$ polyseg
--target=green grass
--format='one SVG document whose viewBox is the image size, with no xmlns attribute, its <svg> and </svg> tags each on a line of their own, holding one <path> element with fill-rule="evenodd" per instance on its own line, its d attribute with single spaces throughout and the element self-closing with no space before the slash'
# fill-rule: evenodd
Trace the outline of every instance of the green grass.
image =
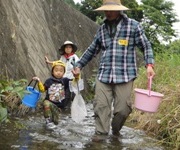
<svg viewBox="0 0 180 150">
<path fill-rule="evenodd" d="M 180 146 L 180 55 L 176 54 L 172 54 L 164 53 L 162 54 L 158 54 L 155 59 L 156 61 L 155 65 L 155 69 L 154 69 L 156 74 L 154 78 L 153 77 L 152 91 L 155 91 L 164 94 L 164 96 L 158 110 L 159 111 L 155 113 L 151 113 L 141 112 L 135 109 L 133 109 L 133 113 L 129 116 L 128 122 L 135 122 L 136 124 L 135 123 L 136 128 L 145 130 L 149 135 L 155 136 L 155 137 L 160 140 L 160 143 L 169 147 L 173 150 L 177 150 Z M 134 87 L 146 89 L 147 88 L 147 84 L 146 69 L 143 67 L 139 69 L 139 75 L 137 79 L 136 78 Z"/>
</svg>

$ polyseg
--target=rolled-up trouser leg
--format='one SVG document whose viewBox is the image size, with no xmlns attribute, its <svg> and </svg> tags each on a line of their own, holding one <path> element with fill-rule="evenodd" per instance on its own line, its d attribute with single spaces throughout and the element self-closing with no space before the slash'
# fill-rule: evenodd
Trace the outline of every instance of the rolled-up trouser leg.
<svg viewBox="0 0 180 150">
<path fill-rule="evenodd" d="M 61 110 L 62 109 L 58 108 L 58 106 L 52 103 L 51 106 L 52 117 L 52 121 L 53 121 L 56 126 L 58 123 Z"/>
<path fill-rule="evenodd" d="M 95 95 L 94 104 L 95 122 L 95 127 L 96 132 L 99 132 L 103 134 L 108 134 L 110 127 L 111 111 L 113 96 L 112 89 L 110 84 L 106 84 L 101 82 L 98 80 L 96 80 L 96 84 Z"/>
<path fill-rule="evenodd" d="M 112 129 L 113 133 L 116 133 L 120 131 L 126 120 L 129 115 L 132 111 L 131 104 L 131 94 L 133 86 L 133 81 L 131 81 L 127 83 L 118 84 L 114 85 L 114 105 L 113 103 L 114 108 L 113 115 L 114 115 L 112 121 Z"/>
<path fill-rule="evenodd" d="M 51 102 L 47 100 L 44 100 L 43 104 L 44 112 L 44 116 L 45 118 L 49 118 L 52 119 L 51 105 Z M 51 119 L 51 121 L 52 121 L 52 120 Z"/>
<path fill-rule="evenodd" d="M 44 107 L 44 117 L 49 119 L 50 122 L 54 122 L 57 126 L 58 122 L 60 113 L 60 108 L 59 108 L 53 103 L 47 100 L 46 99 L 43 103 Z"/>
</svg>

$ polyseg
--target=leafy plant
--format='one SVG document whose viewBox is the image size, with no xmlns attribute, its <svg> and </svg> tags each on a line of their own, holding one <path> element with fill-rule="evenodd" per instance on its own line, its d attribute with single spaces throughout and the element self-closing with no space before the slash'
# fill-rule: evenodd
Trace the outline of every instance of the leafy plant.
<svg viewBox="0 0 180 150">
<path fill-rule="evenodd" d="M 1 101 L 0 104 L 0 123 L 6 120 L 7 118 L 7 109 L 4 105 L 3 107 L 3 103 Z"/>
<path fill-rule="evenodd" d="M 89 99 L 87 100 L 91 99 L 91 101 L 94 97 L 95 91 L 95 82 L 97 71 L 96 69 L 93 70 L 93 74 L 87 81 L 87 82 L 90 88 L 89 89 L 89 93 L 90 94 L 86 95 L 86 99 Z"/>
<path fill-rule="evenodd" d="M 24 87 L 26 83 L 27 85 L 27 80 L 25 79 L 21 79 L 17 81 L 11 80 L 13 79 L 7 80 L 7 79 L 5 80 L 0 80 L 0 92 L 1 96 L 5 96 L 11 93 L 11 94 L 13 93 L 17 94 L 21 99 L 23 95 L 24 93 Z"/>
<path fill-rule="evenodd" d="M 5 80 L 0 80 L 0 96 L 1 102 L 5 105 L 0 108 L 3 115 L 5 114 L 5 110 L 6 108 L 9 112 L 13 112 L 13 111 L 18 109 L 19 105 L 21 104 L 21 100 L 24 94 L 28 92 L 28 91 L 25 90 L 25 84 L 27 84 L 27 80 L 23 79 L 21 79 L 17 81 L 15 81 L 11 79 L 3 79 Z"/>
</svg>

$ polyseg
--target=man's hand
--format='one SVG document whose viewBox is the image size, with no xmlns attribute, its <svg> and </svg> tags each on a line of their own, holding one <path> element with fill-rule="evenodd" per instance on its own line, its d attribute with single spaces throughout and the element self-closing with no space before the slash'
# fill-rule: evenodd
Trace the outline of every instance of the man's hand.
<svg viewBox="0 0 180 150">
<path fill-rule="evenodd" d="M 73 74 L 75 78 L 79 79 L 80 77 L 80 73 L 81 71 L 79 67 L 75 67 L 72 71 Z"/>
<path fill-rule="evenodd" d="M 151 75 L 153 77 L 155 74 L 154 70 L 152 66 L 147 66 L 147 77 L 149 78 Z"/>
</svg>

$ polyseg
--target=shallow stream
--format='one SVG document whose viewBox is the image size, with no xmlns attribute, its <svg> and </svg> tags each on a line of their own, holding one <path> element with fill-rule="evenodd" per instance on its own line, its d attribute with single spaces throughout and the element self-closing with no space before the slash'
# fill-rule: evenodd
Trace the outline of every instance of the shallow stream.
<svg viewBox="0 0 180 150">
<path fill-rule="evenodd" d="M 94 126 L 94 122 L 92 104 L 87 104 L 88 115 L 86 119 L 80 124 L 75 123 L 71 118 L 69 112 L 63 112 L 59 121 L 59 124 L 56 129 L 52 130 L 46 130 L 44 119 L 42 114 L 39 114 L 28 116 L 25 118 L 15 118 L 15 120 L 10 123 L 4 124 L 0 126 L 0 150 L 60 150 L 118 150 L 165 150 L 164 148 L 157 145 L 157 141 L 145 135 L 144 131 L 137 130 L 124 126 L 121 131 L 122 138 L 114 139 L 111 135 L 103 142 L 92 142 L 91 139 L 94 133 L 95 128 Z"/>
</svg>

